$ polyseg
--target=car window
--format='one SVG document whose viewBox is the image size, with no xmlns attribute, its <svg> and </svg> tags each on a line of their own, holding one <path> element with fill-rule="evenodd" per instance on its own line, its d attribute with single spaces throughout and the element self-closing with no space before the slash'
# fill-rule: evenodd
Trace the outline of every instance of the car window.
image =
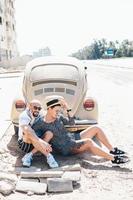
<svg viewBox="0 0 133 200">
<path fill-rule="evenodd" d="M 30 75 L 30 79 L 32 82 L 40 80 L 49 79 L 58 79 L 73 80 L 78 81 L 79 79 L 79 72 L 77 67 L 76 66 L 68 65 L 53 65 L 49 64 L 51 65 L 44 65 L 38 66 L 33 68 Z"/>
</svg>

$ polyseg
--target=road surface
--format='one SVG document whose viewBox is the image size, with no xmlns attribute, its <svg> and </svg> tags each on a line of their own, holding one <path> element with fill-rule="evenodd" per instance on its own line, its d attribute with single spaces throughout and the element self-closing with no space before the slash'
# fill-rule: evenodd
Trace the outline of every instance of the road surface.
<svg viewBox="0 0 133 200">
<path fill-rule="evenodd" d="M 133 200 L 133 186 L 132 182 L 133 176 L 133 144 L 132 140 L 133 130 L 133 105 L 133 79 L 132 81 L 133 73 L 133 69 L 107 68 L 104 66 L 100 66 L 93 64 L 88 64 L 88 83 L 89 89 L 87 93 L 93 95 L 97 99 L 99 107 L 99 125 L 101 126 L 112 142 L 113 145 L 121 148 L 128 152 L 131 160 L 132 161 L 125 166 L 120 168 L 113 168 L 110 162 L 100 160 L 95 157 L 84 157 L 85 162 L 86 164 L 82 166 L 82 170 L 81 187 L 73 192 L 74 193 L 69 193 L 45 195 L 45 197 L 41 197 L 36 195 L 29 197 L 26 196 L 29 200 L 38 200 L 41 198 L 59 200 L 59 199 L 66 200 L 71 200 L 73 199 L 80 200 L 81 198 L 85 200 L 89 198 L 97 200 L 101 199 L 106 200 L 110 200 L 114 199 L 121 200 Z M 15 78 L 4 78 L 0 80 L 4 85 L 0 91 L 3 99 L 1 106 L 4 113 L 5 106 L 5 102 L 8 106 L 7 115 L 2 114 L 9 120 L 9 114 L 11 102 L 16 92 L 20 91 L 19 85 L 21 81 L 21 78 L 17 77 Z M 25 199 L 25 195 L 25 194 L 16 193 L 7 197 L 7 200 L 21 199 Z M 6 155 L 4 159 L 7 167 L 8 161 L 10 166 L 12 164 L 12 160 L 16 159 L 14 155 Z M 4 97 L 9 97 L 6 101 L 4 101 Z M 14 88 L 16 84 L 17 88 L 15 90 Z"/>
<path fill-rule="evenodd" d="M 0 125 L 1 129 L 0 134 L 0 138 L 2 137 L 5 131 L 8 127 L 10 123 L 10 115 L 12 102 L 15 97 L 20 93 L 22 80 L 22 73 L 7 73 L 3 74 L 0 74 Z"/>
</svg>

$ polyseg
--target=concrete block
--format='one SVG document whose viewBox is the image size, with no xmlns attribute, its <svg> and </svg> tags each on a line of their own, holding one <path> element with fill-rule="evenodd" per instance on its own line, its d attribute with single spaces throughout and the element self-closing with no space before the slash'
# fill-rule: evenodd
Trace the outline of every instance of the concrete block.
<svg viewBox="0 0 133 200">
<path fill-rule="evenodd" d="M 2 193 L 4 195 L 8 195 L 12 193 L 12 192 L 15 188 L 15 184 L 10 181 L 12 180 L 8 180 L 4 179 L 6 180 L 2 179 L 4 180 L 0 180 L 0 193 Z"/>
<path fill-rule="evenodd" d="M 0 172 L 0 180 L 3 179 L 7 179 L 13 181 L 11 182 L 16 182 L 18 179 L 16 175 L 14 174 L 2 172 Z"/>
<path fill-rule="evenodd" d="M 28 181 L 21 181 L 20 179 L 16 185 L 16 191 L 23 192 L 27 193 L 30 192 L 37 194 L 45 194 L 47 189 L 47 184 L 43 183 Z"/>
<path fill-rule="evenodd" d="M 47 178 L 42 178 L 40 177 L 38 178 L 40 183 L 46 183 L 47 185 Z"/>
<path fill-rule="evenodd" d="M 64 172 L 64 173 L 62 177 L 64 180 L 78 181 L 82 180 L 81 179 L 81 175 L 80 171 L 68 171 Z"/>
<path fill-rule="evenodd" d="M 51 171 L 47 170 L 47 171 L 31 172 L 22 172 L 21 171 L 20 176 L 24 178 L 24 177 L 27 178 L 33 178 L 37 177 L 48 178 L 52 178 L 56 177 L 57 178 L 62 177 L 63 173 L 63 171 Z"/>
<path fill-rule="evenodd" d="M 38 167 L 31 166 L 30 168 L 22 167 L 16 167 L 14 171 L 11 172 L 14 173 L 18 175 L 22 172 L 36 172 L 41 171 L 41 168 L 36 168 Z"/>
<path fill-rule="evenodd" d="M 76 164 L 72 165 L 67 165 L 57 168 L 56 168 L 56 172 L 57 170 L 60 171 L 81 171 L 81 167 L 80 164 Z M 49 169 L 49 171 L 54 171 L 55 169 Z"/>
<path fill-rule="evenodd" d="M 48 188 L 48 192 L 71 192 L 73 191 L 73 187 L 72 182 L 71 180 L 65 180 L 61 178 L 48 178 L 47 180 Z"/>
<path fill-rule="evenodd" d="M 37 178 L 24 178 L 20 177 L 20 180 L 23 181 L 38 182 L 39 182 L 41 181 Z"/>
</svg>

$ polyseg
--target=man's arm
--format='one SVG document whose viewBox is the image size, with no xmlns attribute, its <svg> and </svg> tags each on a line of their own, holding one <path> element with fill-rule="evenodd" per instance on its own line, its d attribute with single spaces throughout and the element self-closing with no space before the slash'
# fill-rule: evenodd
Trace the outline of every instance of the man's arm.
<svg viewBox="0 0 133 200">
<path fill-rule="evenodd" d="M 27 143 L 32 143 L 34 147 L 38 149 L 39 151 L 39 148 L 37 144 L 41 143 L 42 144 L 44 145 L 45 150 L 47 153 L 52 152 L 52 148 L 50 144 L 46 142 L 37 136 L 34 130 L 28 125 L 23 125 L 21 126 L 23 133 L 23 140 Z"/>
<path fill-rule="evenodd" d="M 42 140 L 42 139 L 37 136 L 35 132 L 30 125 L 31 118 L 25 113 L 27 112 L 25 112 L 21 114 L 19 120 L 19 130 L 20 128 L 19 133 L 20 133 L 19 137 L 22 138 L 23 138 L 24 142 L 28 143 L 32 143 L 35 148 L 36 148 L 36 146 L 39 151 L 39 147 L 40 146 L 36 145 L 40 143 L 43 144 L 46 152 L 51 152 L 52 150 L 51 146 L 46 142 Z"/>
<path fill-rule="evenodd" d="M 34 135 L 34 137 L 38 138 L 38 137 L 35 132 L 31 127 L 30 125 L 24 124 L 25 125 L 21 125 L 21 130 L 22 128 L 23 135 L 28 134 L 26 133 Z"/>
<path fill-rule="evenodd" d="M 64 114 L 66 117 L 63 116 L 62 119 L 64 125 L 74 125 L 75 124 L 74 117 L 72 113 L 70 108 L 65 100 L 61 100 L 61 105 L 63 109 Z"/>
</svg>

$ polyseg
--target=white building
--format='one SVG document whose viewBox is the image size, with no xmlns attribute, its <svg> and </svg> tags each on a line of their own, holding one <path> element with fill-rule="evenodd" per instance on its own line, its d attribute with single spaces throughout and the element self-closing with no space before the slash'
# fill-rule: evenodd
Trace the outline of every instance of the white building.
<svg viewBox="0 0 133 200">
<path fill-rule="evenodd" d="M 45 47 L 45 48 L 40 49 L 37 51 L 33 52 L 33 56 L 34 58 L 39 57 L 47 56 L 51 56 L 51 51 L 49 47 Z"/>
<path fill-rule="evenodd" d="M 16 41 L 16 33 L 15 28 L 16 24 L 14 14 L 15 16 L 15 10 L 14 6 L 15 0 L 0 0 L 0 61 L 4 60 L 8 60 L 9 59 L 17 56 L 18 54 L 17 46 Z"/>
</svg>

